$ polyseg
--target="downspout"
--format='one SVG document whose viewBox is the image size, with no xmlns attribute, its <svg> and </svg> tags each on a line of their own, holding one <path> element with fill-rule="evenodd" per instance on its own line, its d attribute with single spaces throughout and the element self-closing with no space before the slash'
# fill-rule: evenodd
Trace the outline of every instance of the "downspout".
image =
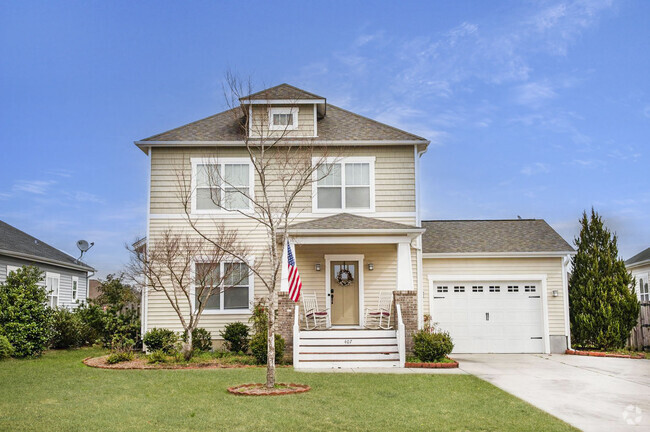
<svg viewBox="0 0 650 432">
<path fill-rule="evenodd" d="M 571 336 L 570 329 L 569 300 L 568 287 L 567 272 L 567 265 L 570 259 L 570 254 L 562 258 L 562 278 L 564 297 L 564 303 L 565 325 L 565 332 L 567 339 L 567 349 L 571 349 Z"/>
<path fill-rule="evenodd" d="M 417 307 L 418 329 L 423 328 L 423 302 L 424 298 L 423 293 L 423 286 L 422 275 L 423 271 L 422 252 L 422 234 L 417 238 L 416 249 L 417 285 Z M 421 207 L 420 202 L 420 158 L 427 150 L 418 150 L 418 146 L 414 145 L 414 152 L 415 189 L 416 197 L 416 226 L 421 229 L 421 216 L 420 211 Z"/>
<path fill-rule="evenodd" d="M 151 148 L 150 146 L 148 152 L 150 160 L 147 181 L 147 210 L 146 233 L 145 249 L 144 253 L 147 254 L 149 250 L 150 233 L 151 191 L 151 184 L 152 162 L 153 157 Z M 148 307 L 148 279 L 146 275 L 143 275 L 144 279 L 144 282 L 141 295 L 141 336 L 143 339 L 147 329 Z M 146 349 L 143 342 L 143 351 Z"/>
</svg>

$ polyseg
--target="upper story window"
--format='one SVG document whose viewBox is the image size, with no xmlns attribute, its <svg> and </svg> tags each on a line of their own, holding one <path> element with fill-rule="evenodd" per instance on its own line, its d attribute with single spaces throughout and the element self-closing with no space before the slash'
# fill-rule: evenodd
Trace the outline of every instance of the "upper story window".
<svg viewBox="0 0 650 432">
<path fill-rule="evenodd" d="M 250 210 L 252 206 L 249 197 L 253 197 L 253 190 L 254 178 L 250 160 L 246 158 L 228 158 L 212 159 L 192 158 L 192 213 L 205 213 L 228 210 Z"/>
<path fill-rule="evenodd" d="M 313 207 L 315 212 L 322 212 L 342 210 L 361 211 L 374 211 L 375 204 L 374 189 L 374 157 L 350 157 L 352 158 L 331 159 L 318 167 L 313 193 Z"/>
<path fill-rule="evenodd" d="M 269 130 L 292 130 L 298 128 L 298 115 L 299 107 L 276 107 L 274 108 L 269 108 Z"/>
</svg>

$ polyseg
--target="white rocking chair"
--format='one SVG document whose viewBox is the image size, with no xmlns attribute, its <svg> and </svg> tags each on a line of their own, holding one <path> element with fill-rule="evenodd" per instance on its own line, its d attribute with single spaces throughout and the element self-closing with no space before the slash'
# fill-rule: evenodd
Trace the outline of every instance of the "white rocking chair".
<svg viewBox="0 0 650 432">
<path fill-rule="evenodd" d="M 393 293 L 390 291 L 380 291 L 379 296 L 378 303 L 376 308 L 366 308 L 364 322 L 366 327 L 368 328 L 391 329 L 391 321 L 393 298 Z"/>
<path fill-rule="evenodd" d="M 325 329 L 331 327 L 329 310 L 321 310 L 318 306 L 317 296 L 314 294 L 306 294 L 302 293 L 302 299 L 304 316 L 306 329 L 310 330 L 322 327 L 324 325 Z M 310 329 L 310 324 L 312 325 Z"/>
</svg>

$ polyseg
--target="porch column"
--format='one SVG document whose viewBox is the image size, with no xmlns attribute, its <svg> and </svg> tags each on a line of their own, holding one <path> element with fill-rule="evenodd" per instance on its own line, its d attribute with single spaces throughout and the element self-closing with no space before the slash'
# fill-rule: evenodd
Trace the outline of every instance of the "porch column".
<svg viewBox="0 0 650 432">
<path fill-rule="evenodd" d="M 413 291 L 413 280 L 411 256 L 410 242 L 405 242 L 397 243 L 397 291 Z"/>
</svg>

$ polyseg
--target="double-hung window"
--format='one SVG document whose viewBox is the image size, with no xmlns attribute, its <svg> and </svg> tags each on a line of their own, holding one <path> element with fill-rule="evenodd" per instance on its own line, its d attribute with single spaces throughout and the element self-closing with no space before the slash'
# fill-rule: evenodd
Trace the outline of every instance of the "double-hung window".
<svg viewBox="0 0 650 432">
<path fill-rule="evenodd" d="M 269 130 L 295 130 L 298 126 L 298 117 L 299 107 L 274 107 L 269 109 Z"/>
<path fill-rule="evenodd" d="M 646 278 L 645 282 L 643 278 L 639 278 L 638 289 L 639 297 L 639 301 L 643 303 L 645 303 L 650 302 L 650 293 L 649 284 L 647 279 Z"/>
<path fill-rule="evenodd" d="M 315 163 L 321 163 L 315 173 L 314 194 L 313 210 L 323 212 L 340 210 L 363 211 L 374 211 L 374 157 L 355 157 L 354 158 L 330 159 L 323 163 L 320 159 L 315 159 Z"/>
<path fill-rule="evenodd" d="M 210 159 L 192 158 L 193 191 L 192 208 L 193 212 L 200 213 L 235 210 L 251 210 L 251 204 L 249 197 L 253 198 L 253 170 L 249 159 L 239 158 Z"/>
<path fill-rule="evenodd" d="M 78 292 L 79 278 L 77 277 L 72 277 L 72 301 L 74 302 L 78 300 Z"/>
<path fill-rule="evenodd" d="M 250 310 L 253 292 L 252 275 L 247 264 L 239 262 L 214 263 L 204 262 L 195 262 L 194 296 L 195 308 L 201 302 L 205 305 L 204 312 L 208 314 L 212 313 L 233 312 L 246 312 Z"/>
<path fill-rule="evenodd" d="M 60 274 L 48 272 L 46 274 L 46 287 L 47 293 L 48 303 L 50 307 L 54 307 L 58 306 L 60 278 Z"/>
</svg>

